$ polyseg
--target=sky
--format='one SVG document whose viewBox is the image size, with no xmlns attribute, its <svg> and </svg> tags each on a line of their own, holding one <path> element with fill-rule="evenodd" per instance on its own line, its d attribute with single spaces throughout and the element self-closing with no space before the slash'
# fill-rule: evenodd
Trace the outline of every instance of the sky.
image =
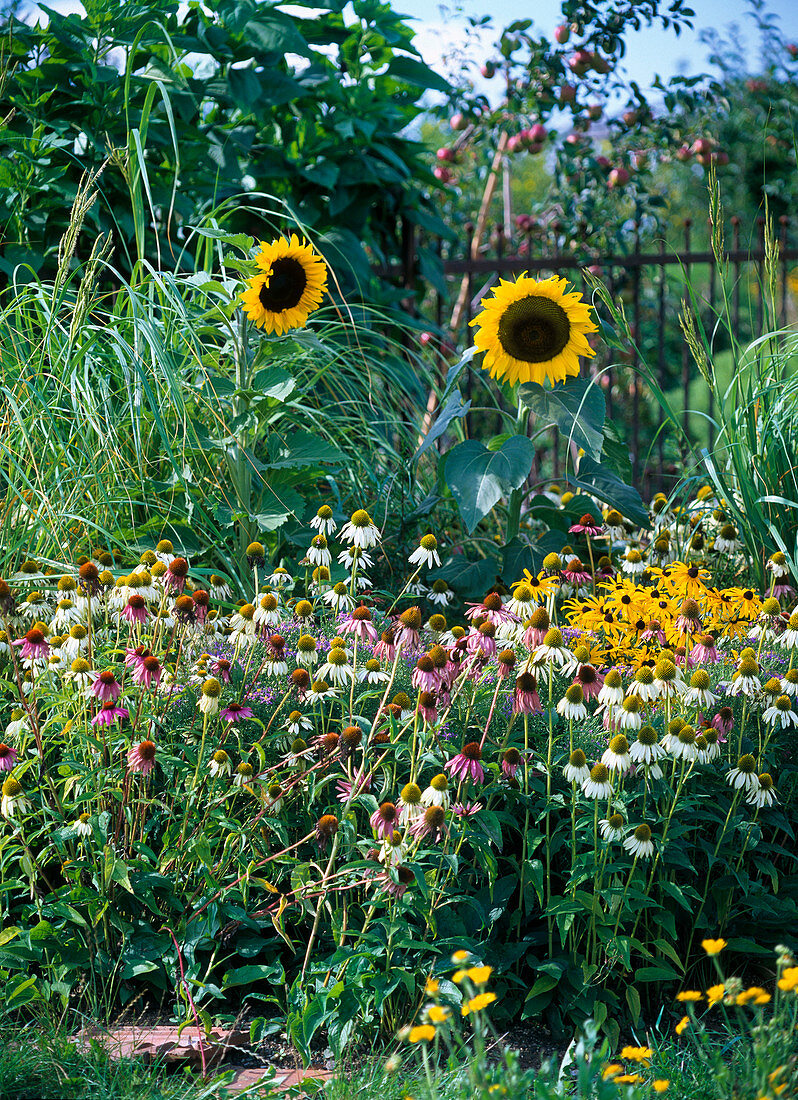
<svg viewBox="0 0 798 1100">
<path fill-rule="evenodd" d="M 751 5 L 741 0 L 686 0 L 696 13 L 693 30 L 683 30 L 680 37 L 659 27 L 652 27 L 633 34 L 627 39 L 627 53 L 623 63 L 630 77 L 647 87 L 656 72 L 665 79 L 678 74 L 708 71 L 707 48 L 699 39 L 701 29 L 723 30 L 731 23 L 737 24 L 750 51 L 754 68 L 758 57 L 758 35 L 749 14 Z M 534 18 L 532 33 L 543 33 L 550 37 L 554 27 L 561 22 L 560 0 L 461 0 L 441 6 L 430 0 L 392 0 L 395 10 L 412 17 L 417 33 L 416 45 L 428 63 L 439 69 L 446 54 L 464 43 L 467 18 L 491 14 L 495 28 L 499 29 L 516 19 Z M 779 25 L 786 40 L 798 42 L 798 3 L 794 0 L 766 0 L 766 10 L 777 16 Z M 496 54 L 490 48 L 497 35 L 488 29 L 469 45 L 468 56 L 480 62 Z M 493 84 L 479 88 L 484 91 L 493 88 Z M 498 79 L 494 82 L 498 91 Z"/>
</svg>

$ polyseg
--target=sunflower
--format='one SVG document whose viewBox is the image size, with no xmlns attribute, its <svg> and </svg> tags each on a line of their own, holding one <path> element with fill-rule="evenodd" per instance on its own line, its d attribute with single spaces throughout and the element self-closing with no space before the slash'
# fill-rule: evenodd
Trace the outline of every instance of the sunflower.
<svg viewBox="0 0 798 1100">
<path fill-rule="evenodd" d="M 247 280 L 247 290 L 240 294 L 240 298 L 249 319 L 268 333 L 274 332 L 281 334 L 292 329 L 305 327 L 309 314 L 319 307 L 326 289 L 327 273 L 325 261 L 315 253 L 311 245 L 292 234 L 290 240 L 280 238 L 270 243 L 262 242 L 255 260 L 261 272 Z"/>
<path fill-rule="evenodd" d="M 490 298 L 481 300 L 484 308 L 469 324 L 479 326 L 475 339 L 477 349 L 485 353 L 483 365 L 495 379 L 506 378 L 510 384 L 532 382 L 542 384 L 546 378 L 554 383 L 579 374 L 579 355 L 594 356 L 585 335 L 598 330 L 590 317 L 590 309 L 578 292 L 565 293 L 566 279 L 555 276 L 539 281 L 523 275 L 514 282 L 501 280 Z"/>
</svg>

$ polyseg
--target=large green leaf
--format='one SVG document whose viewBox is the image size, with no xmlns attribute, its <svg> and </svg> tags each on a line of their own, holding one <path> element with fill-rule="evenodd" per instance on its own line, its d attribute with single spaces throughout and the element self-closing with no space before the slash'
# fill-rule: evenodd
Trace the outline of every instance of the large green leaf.
<svg viewBox="0 0 798 1100">
<path fill-rule="evenodd" d="M 491 452 L 478 440 L 468 440 L 456 446 L 446 455 L 445 476 L 469 532 L 473 531 L 481 519 L 485 517 L 502 497 L 521 486 L 530 472 L 536 448 L 531 440 L 522 436 L 512 436 L 497 451 Z"/>
<path fill-rule="evenodd" d="M 600 459 L 606 410 L 603 393 L 592 379 L 574 376 L 548 390 L 536 383 L 526 383 L 519 388 L 519 398 L 540 420 L 557 426 L 562 433 L 595 460 Z"/>
<path fill-rule="evenodd" d="M 443 435 L 452 420 L 463 417 L 467 414 L 471 406 L 471 400 L 463 400 L 459 390 L 454 390 L 445 404 L 441 409 L 434 424 L 427 434 L 416 452 L 414 458 L 418 458 L 438 439 Z"/>
<path fill-rule="evenodd" d="M 649 516 L 639 493 L 635 488 L 624 483 L 615 473 L 584 455 L 579 463 L 577 475 L 569 475 L 568 479 L 570 484 L 593 495 L 605 503 L 615 508 L 629 519 L 641 526 L 645 527 L 649 526 Z"/>
</svg>

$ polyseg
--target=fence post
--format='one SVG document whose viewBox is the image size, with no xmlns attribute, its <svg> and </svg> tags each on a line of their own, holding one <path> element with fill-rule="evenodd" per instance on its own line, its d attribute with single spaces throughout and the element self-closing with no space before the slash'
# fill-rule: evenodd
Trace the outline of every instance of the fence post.
<svg viewBox="0 0 798 1100">
<path fill-rule="evenodd" d="M 686 342 L 682 341 L 682 383 L 684 407 L 683 412 L 683 427 L 685 435 L 689 442 L 689 435 L 690 383 L 690 354 Z M 691 274 L 691 264 L 689 259 L 691 246 L 691 233 L 692 219 L 686 218 L 684 222 L 684 246 L 685 256 L 684 260 L 685 278 L 689 281 Z"/>
</svg>

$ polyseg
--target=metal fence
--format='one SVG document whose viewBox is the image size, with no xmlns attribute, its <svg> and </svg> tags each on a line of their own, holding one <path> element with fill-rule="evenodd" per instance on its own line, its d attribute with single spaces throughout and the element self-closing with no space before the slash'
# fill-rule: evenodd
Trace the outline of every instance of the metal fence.
<svg viewBox="0 0 798 1100">
<path fill-rule="evenodd" d="M 728 309 L 733 330 L 743 342 L 761 334 L 764 322 L 765 219 L 761 219 L 745 234 L 739 218 L 731 218 L 725 237 L 727 245 L 721 269 L 707 243 L 709 234 L 689 220 L 669 230 L 668 239 L 644 240 L 635 224 L 627 224 L 628 253 L 609 255 L 596 254 L 585 241 L 575 251 L 564 251 L 556 223 L 543 232 L 538 229 L 508 239 L 501 224 L 492 230 L 487 244 L 476 247 L 473 225 L 466 225 L 464 238 L 452 243 L 420 234 L 412 226 L 404 225 L 401 264 L 392 271 L 406 288 L 425 286 L 407 305 L 454 345 L 471 345 L 472 330 L 467 326 L 479 308 L 480 299 L 501 279 L 520 273 L 566 276 L 579 290 L 587 290 L 584 271 L 599 275 L 615 298 L 621 298 L 634 342 L 623 362 L 600 350 L 595 360 L 583 361 L 583 371 L 597 376 L 604 391 L 608 416 L 623 427 L 629 449 L 634 483 L 645 492 L 666 485 L 677 469 L 674 441 L 662 430 L 663 416 L 641 374 L 639 348 L 651 373 L 678 411 L 692 447 L 713 445 L 713 394 L 695 366 L 679 326 L 679 313 L 689 280 L 698 299 L 700 317 L 708 333 L 714 333 L 718 356 L 726 351 L 717 319 L 720 305 Z M 778 226 L 778 281 L 776 306 L 779 326 L 795 323 L 798 312 L 798 248 L 793 245 L 790 219 L 782 217 Z M 537 470 L 559 477 L 563 461 L 563 443 L 554 431 L 550 444 L 538 455 Z"/>
</svg>

